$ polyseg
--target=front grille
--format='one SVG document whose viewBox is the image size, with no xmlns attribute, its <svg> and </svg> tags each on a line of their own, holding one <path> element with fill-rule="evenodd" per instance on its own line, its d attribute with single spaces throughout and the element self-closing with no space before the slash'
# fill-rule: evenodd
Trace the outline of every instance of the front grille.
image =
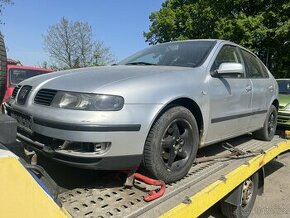
<svg viewBox="0 0 290 218">
<path fill-rule="evenodd" d="M 41 89 L 36 95 L 34 99 L 34 103 L 43 105 L 50 106 L 51 103 L 57 92 L 57 90 L 43 89 Z"/>
<path fill-rule="evenodd" d="M 289 118 L 283 117 L 278 117 L 278 118 L 277 122 L 280 123 L 284 123 L 289 122 Z"/>
<path fill-rule="evenodd" d="M 32 88 L 31 86 L 25 85 L 26 86 L 22 86 L 18 93 L 17 98 L 17 103 L 21 105 L 24 105 L 25 104 L 29 94 Z"/>
<path fill-rule="evenodd" d="M 277 119 L 278 123 L 283 124 L 281 123 L 286 123 L 290 121 L 290 113 L 288 113 L 285 111 L 286 112 L 282 111 L 279 111 L 278 113 L 278 117 Z"/>
<path fill-rule="evenodd" d="M 12 94 L 12 98 L 15 99 L 18 92 L 21 87 L 21 85 L 19 85 L 15 87 Z"/>
</svg>

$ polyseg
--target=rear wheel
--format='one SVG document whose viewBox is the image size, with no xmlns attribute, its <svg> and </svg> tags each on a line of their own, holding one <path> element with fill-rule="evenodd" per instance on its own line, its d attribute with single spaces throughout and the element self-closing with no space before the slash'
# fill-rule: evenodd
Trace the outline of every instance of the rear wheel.
<svg viewBox="0 0 290 218">
<path fill-rule="evenodd" d="M 6 88 L 6 75 L 7 65 L 6 67 L 7 60 L 6 51 L 2 34 L 0 32 L 0 105 L 2 102 L 3 98 L 5 94 Z"/>
<path fill-rule="evenodd" d="M 268 112 L 263 128 L 257 131 L 253 132 L 253 134 L 254 138 L 266 141 L 271 141 L 273 138 L 276 131 L 277 123 L 277 108 L 273 105 L 272 104 Z"/>
<path fill-rule="evenodd" d="M 258 173 L 255 173 L 255 174 L 243 182 L 242 187 L 241 200 L 241 204 L 237 206 L 228 203 L 223 201 L 221 203 L 221 210 L 224 215 L 229 218 L 244 218 L 249 217 L 250 214 L 253 208 L 258 192 L 258 186 L 259 178 Z"/>
<path fill-rule="evenodd" d="M 199 142 L 199 137 L 197 124 L 195 118 L 189 110 L 181 106 L 177 106 L 166 111 L 155 123 L 150 131 L 145 144 L 143 164 L 148 172 L 154 177 L 167 183 L 179 180 L 185 176 L 191 167 L 195 158 Z"/>
</svg>

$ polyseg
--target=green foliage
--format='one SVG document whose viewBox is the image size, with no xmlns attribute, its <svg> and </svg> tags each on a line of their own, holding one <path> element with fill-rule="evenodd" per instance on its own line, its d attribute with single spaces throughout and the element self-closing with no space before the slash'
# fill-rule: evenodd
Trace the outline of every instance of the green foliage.
<svg viewBox="0 0 290 218">
<path fill-rule="evenodd" d="M 165 0 L 160 10 L 156 12 L 151 13 L 150 17 L 151 25 L 148 32 L 143 33 L 149 45 L 167 41 L 204 38 L 215 38 L 229 40 L 242 45 L 256 53 L 276 77 L 290 77 L 290 0 Z"/>
</svg>

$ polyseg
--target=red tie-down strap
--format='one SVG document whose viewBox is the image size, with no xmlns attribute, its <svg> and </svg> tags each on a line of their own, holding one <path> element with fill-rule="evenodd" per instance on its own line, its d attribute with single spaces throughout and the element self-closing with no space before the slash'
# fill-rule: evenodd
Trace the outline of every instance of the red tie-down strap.
<svg viewBox="0 0 290 218">
<path fill-rule="evenodd" d="M 134 178 L 142 181 L 146 183 L 147 184 L 156 186 L 160 186 L 160 189 L 158 191 L 154 190 L 149 191 L 149 193 L 148 194 L 144 196 L 144 200 L 147 202 L 154 200 L 164 195 L 166 188 L 165 183 L 163 181 L 157 180 L 152 179 L 143 175 L 139 173 L 134 173 Z"/>
</svg>

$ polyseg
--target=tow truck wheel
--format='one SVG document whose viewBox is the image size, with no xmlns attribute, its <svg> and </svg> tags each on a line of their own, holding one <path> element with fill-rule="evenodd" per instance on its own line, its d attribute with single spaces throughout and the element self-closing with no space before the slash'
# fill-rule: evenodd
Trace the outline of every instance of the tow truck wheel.
<svg viewBox="0 0 290 218">
<path fill-rule="evenodd" d="M 7 60 L 6 51 L 2 34 L 0 32 L 0 105 L 2 102 L 2 100 L 5 94 L 6 88 L 6 64 Z M 1 112 L 1 107 L 0 110 Z"/>
<path fill-rule="evenodd" d="M 240 205 L 237 206 L 226 202 L 225 201 L 221 201 L 221 210 L 224 216 L 225 216 L 229 218 L 244 218 L 249 217 L 254 205 L 258 191 L 259 176 L 257 172 L 254 175 L 244 181 L 242 185 L 241 194 L 241 201 Z"/>
<path fill-rule="evenodd" d="M 195 118 L 191 112 L 184 107 L 177 106 L 167 110 L 155 123 L 151 129 L 147 138 L 144 148 L 144 153 L 143 164 L 147 172 L 152 176 L 167 183 L 173 182 L 181 179 L 186 175 L 191 167 L 196 156 L 199 140 L 198 127 Z"/>
</svg>

